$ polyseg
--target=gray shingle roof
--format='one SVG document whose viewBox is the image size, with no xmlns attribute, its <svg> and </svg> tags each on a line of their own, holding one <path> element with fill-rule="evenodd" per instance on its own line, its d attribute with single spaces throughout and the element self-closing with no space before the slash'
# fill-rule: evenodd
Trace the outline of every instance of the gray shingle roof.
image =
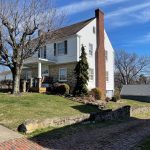
<svg viewBox="0 0 150 150">
<path fill-rule="evenodd" d="M 121 91 L 120 95 L 123 96 L 150 96 L 150 85 L 124 85 Z"/>
<path fill-rule="evenodd" d="M 93 18 L 91 18 L 87 20 L 85 20 L 81 22 L 70 25 L 56 30 L 52 32 L 48 32 L 46 33 L 47 39 L 50 39 L 50 41 L 55 41 L 55 40 L 63 38 L 68 37 L 75 34 L 79 31 L 84 27 L 90 23 L 91 21 L 95 19 L 95 17 Z"/>
</svg>

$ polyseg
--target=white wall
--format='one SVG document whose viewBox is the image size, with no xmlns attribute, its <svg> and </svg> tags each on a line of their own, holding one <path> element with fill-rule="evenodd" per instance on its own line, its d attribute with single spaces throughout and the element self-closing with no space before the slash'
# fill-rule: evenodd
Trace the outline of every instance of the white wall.
<svg viewBox="0 0 150 150">
<path fill-rule="evenodd" d="M 109 97 L 113 97 L 112 96 L 113 93 L 112 93 L 114 90 L 114 51 L 109 39 L 107 34 L 105 30 L 105 41 L 104 39 L 105 45 L 105 50 L 108 51 L 108 60 L 106 60 L 106 71 L 110 72 L 109 73 L 108 76 L 109 74 L 109 81 L 106 82 L 106 87 L 107 93 L 105 94 Z"/>
<path fill-rule="evenodd" d="M 96 85 L 95 80 L 95 54 L 97 45 L 96 42 L 96 33 L 93 33 L 93 27 L 96 27 L 96 19 L 92 20 L 87 26 L 80 30 L 76 35 L 60 40 L 56 41 L 55 43 L 62 42 L 66 40 L 68 41 L 68 51 L 67 55 L 63 55 L 59 56 L 58 55 L 54 56 L 54 43 L 49 43 L 47 41 L 47 58 L 52 61 L 54 61 L 58 64 L 73 62 L 78 61 L 81 51 L 81 45 L 83 44 L 85 47 L 86 52 L 89 65 L 89 69 L 90 68 L 94 69 L 94 80 L 88 82 L 88 88 L 91 89 L 95 87 Z M 106 90 L 109 91 L 114 91 L 114 51 L 111 44 L 106 32 L 105 33 L 105 38 L 104 42 L 105 48 L 108 52 L 108 59 L 106 62 L 106 71 L 110 72 L 109 73 L 109 80 L 110 81 L 106 82 Z M 93 44 L 93 56 L 90 56 L 89 53 L 89 43 Z M 36 56 L 37 58 L 38 54 L 39 53 L 36 53 L 34 57 Z M 110 92 L 107 94 L 112 95 Z"/>
<path fill-rule="evenodd" d="M 82 43 L 84 45 L 86 50 L 89 66 L 89 67 L 94 69 L 94 73 L 96 73 L 95 70 L 95 54 L 97 46 L 96 41 L 96 34 L 93 33 L 93 26 L 97 27 L 96 26 L 96 19 L 95 19 L 91 22 L 85 27 L 77 33 L 78 37 L 77 42 L 78 42 L 77 51 L 78 61 L 79 59 L 81 47 Z M 104 42 L 105 50 L 109 51 L 108 52 L 108 60 L 106 62 L 106 71 L 110 72 L 109 73 L 109 80 L 110 81 L 106 82 L 106 90 L 108 91 L 107 96 L 111 97 L 114 90 L 114 51 L 110 41 L 108 37 L 106 32 L 104 30 L 104 37 L 105 35 Z M 95 81 L 97 80 L 95 78 L 93 81 L 89 81 L 88 84 L 88 88 L 90 89 L 95 87 L 96 85 Z M 89 54 L 89 43 L 93 44 L 94 53 L 92 57 Z"/>
<path fill-rule="evenodd" d="M 67 41 L 67 54 L 59 55 L 54 56 L 54 43 L 50 43 L 48 41 L 46 45 L 47 55 L 47 59 L 51 61 L 53 61 L 57 64 L 67 63 L 69 62 L 73 62 L 77 61 L 77 36 L 76 35 L 63 39 L 55 41 L 55 43 L 64 42 L 66 39 Z M 29 62 L 31 63 L 34 59 L 32 58 L 38 58 L 38 52 L 36 52 L 33 57 L 27 60 L 29 61 L 25 61 L 29 63 Z"/>
<path fill-rule="evenodd" d="M 81 47 L 82 43 L 85 47 L 85 48 L 87 55 L 88 62 L 89 64 L 89 68 L 90 68 L 94 69 L 94 79 L 93 81 L 89 81 L 88 84 L 88 89 L 89 89 L 95 88 L 95 59 L 96 43 L 96 32 L 94 35 L 93 31 L 93 27 L 96 27 L 96 19 L 94 19 L 94 20 L 90 22 L 87 26 L 82 29 L 77 33 L 78 37 L 78 45 L 77 49 L 78 53 L 78 61 L 79 59 L 79 58 L 81 50 Z M 90 56 L 89 53 L 89 43 L 93 44 L 93 56 Z"/>
<path fill-rule="evenodd" d="M 68 47 L 67 54 L 65 55 L 58 55 L 54 56 L 54 43 L 50 43 L 48 44 L 47 45 L 47 49 L 48 53 L 47 51 L 48 55 L 48 59 L 52 60 L 56 60 L 56 63 L 61 64 L 61 63 L 65 63 L 77 61 L 77 49 L 76 51 L 77 47 L 77 36 L 75 35 L 64 39 L 62 39 L 55 42 L 56 43 L 63 42 L 66 40 L 67 40 L 67 49 Z"/>
</svg>

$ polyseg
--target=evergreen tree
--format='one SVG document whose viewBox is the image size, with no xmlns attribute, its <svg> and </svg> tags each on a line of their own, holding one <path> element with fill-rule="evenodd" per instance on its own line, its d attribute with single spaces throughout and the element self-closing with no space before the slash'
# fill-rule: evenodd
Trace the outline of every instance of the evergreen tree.
<svg viewBox="0 0 150 150">
<path fill-rule="evenodd" d="M 82 44 L 81 50 L 81 54 L 80 59 L 75 68 L 76 81 L 76 85 L 74 91 L 74 95 L 83 96 L 88 94 L 88 91 L 87 86 L 89 78 L 88 73 L 89 66 L 87 60 L 85 49 L 83 45 Z"/>
</svg>

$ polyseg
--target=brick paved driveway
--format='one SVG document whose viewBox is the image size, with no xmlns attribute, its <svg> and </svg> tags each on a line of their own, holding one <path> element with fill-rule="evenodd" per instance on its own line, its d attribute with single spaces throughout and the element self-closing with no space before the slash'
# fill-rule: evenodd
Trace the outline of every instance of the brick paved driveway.
<svg viewBox="0 0 150 150">
<path fill-rule="evenodd" d="M 54 139 L 50 138 L 50 139 L 42 134 L 42 136 L 38 136 L 28 140 L 25 138 L 21 138 L 9 140 L 4 142 L 0 143 L 0 150 L 41 150 L 45 149 L 50 150 L 126 150 L 135 149 L 135 147 L 141 140 L 150 135 L 150 120 L 148 119 L 143 120 L 135 119 L 129 121 L 101 128 L 97 127 L 93 129 L 89 130 L 85 129 L 72 135 L 66 135 L 62 138 Z"/>
<path fill-rule="evenodd" d="M 108 126 L 109 127 L 97 128 L 99 127 L 89 130 L 85 129 L 72 135 L 66 135 L 62 138 L 58 139 L 51 139 L 51 140 L 45 137 L 44 138 L 44 133 L 41 137 L 39 136 L 32 139 L 38 143 L 42 146 L 46 148 L 52 149 L 63 150 L 128 150 L 132 149 L 133 150 L 138 143 L 146 137 L 150 135 L 150 120 L 143 120 L 135 119 L 126 122 Z"/>
</svg>

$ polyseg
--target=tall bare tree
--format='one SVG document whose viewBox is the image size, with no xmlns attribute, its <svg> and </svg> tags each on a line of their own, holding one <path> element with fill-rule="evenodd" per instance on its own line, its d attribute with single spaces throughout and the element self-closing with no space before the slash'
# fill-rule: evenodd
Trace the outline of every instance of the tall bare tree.
<svg viewBox="0 0 150 150">
<path fill-rule="evenodd" d="M 1 65 L 9 67 L 12 73 L 13 79 L 13 93 L 19 93 L 20 79 L 21 74 L 24 60 L 33 55 L 39 48 L 39 47 L 45 43 L 46 38 L 45 34 L 40 35 L 42 36 L 37 36 L 39 31 L 43 30 L 44 31 L 48 31 L 50 32 L 54 30 L 60 26 L 63 20 L 63 13 L 57 12 L 50 1 L 51 0 L 17 0 L 0 0 L 0 65 Z"/>
<path fill-rule="evenodd" d="M 118 86 L 125 84 L 133 84 L 134 82 L 144 69 L 148 66 L 150 62 L 150 58 L 148 57 L 142 57 L 142 56 L 140 57 L 133 53 L 129 53 L 125 51 L 121 50 L 122 51 L 116 51 L 115 61 L 116 71 L 116 77 L 115 82 L 121 84 Z"/>
</svg>

